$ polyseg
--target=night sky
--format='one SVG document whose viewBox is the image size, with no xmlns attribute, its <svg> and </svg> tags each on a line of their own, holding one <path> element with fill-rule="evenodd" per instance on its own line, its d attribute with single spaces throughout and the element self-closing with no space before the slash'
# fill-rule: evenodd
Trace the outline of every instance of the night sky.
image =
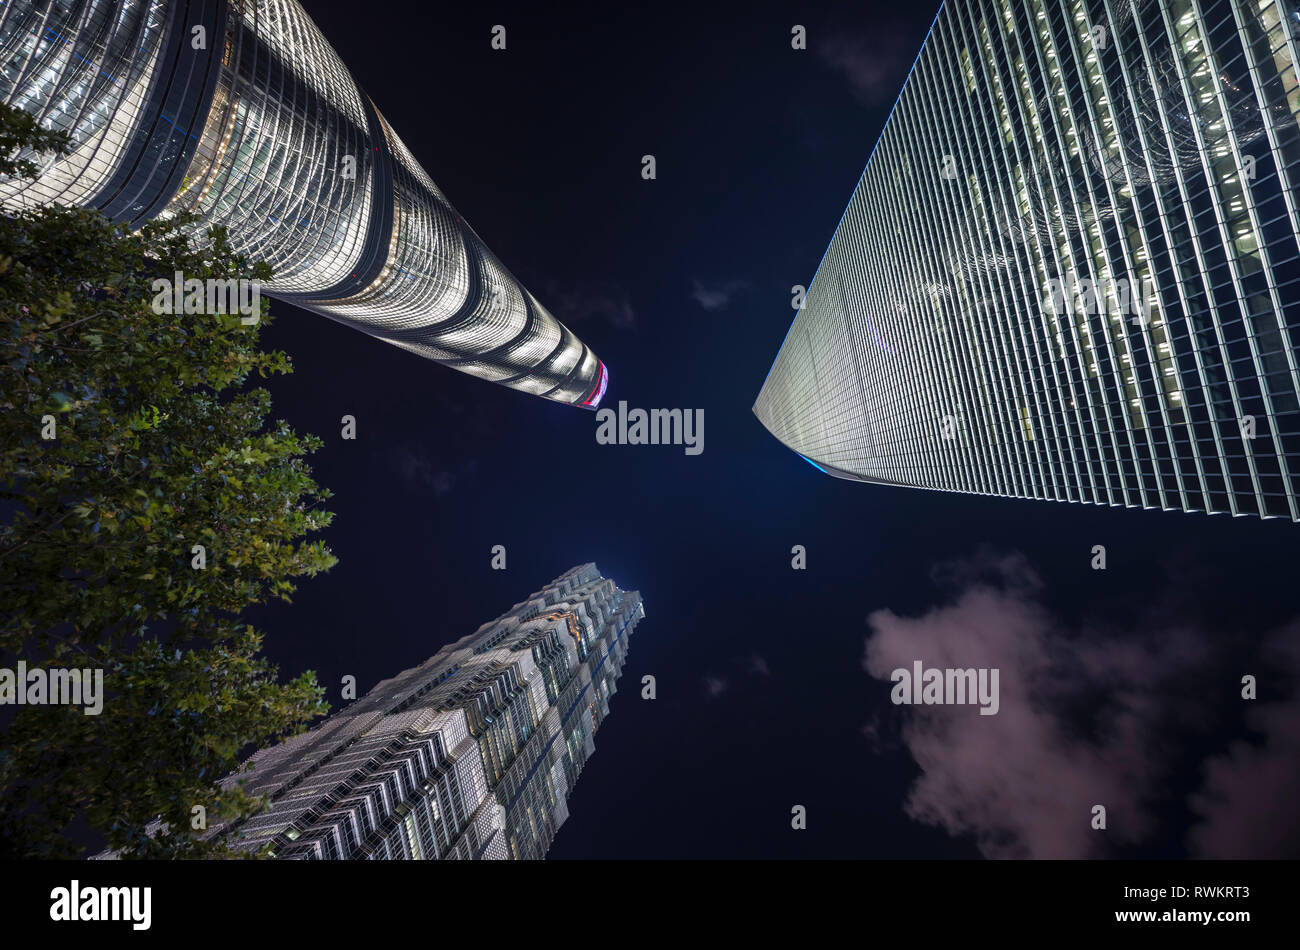
<svg viewBox="0 0 1300 950">
<path fill-rule="evenodd" d="M 1001 499 L 856 484 L 824 476 L 768 435 L 750 409 L 791 322 L 790 286 L 810 282 L 938 5 L 862 4 L 449 5 L 417 0 L 308 3 L 306 8 L 418 160 L 502 262 L 609 366 L 608 406 L 704 409 L 704 454 L 688 457 L 680 446 L 598 446 L 595 416 L 477 380 L 282 303 L 263 343 L 290 353 L 297 372 L 271 383 L 276 415 L 326 440 L 312 464 L 337 516 L 324 536 L 341 561 L 328 575 L 302 581 L 294 602 L 252 612 L 284 675 L 314 668 L 337 708 L 342 675 L 367 689 L 490 620 L 571 566 L 592 560 L 623 588 L 641 590 L 646 607 L 615 697 L 549 858 L 659 858 L 1289 855 L 1300 854 L 1295 812 L 1300 735 L 1295 579 L 1300 527 L 1290 522 Z M 887 682 L 863 666 L 869 637 L 888 663 L 901 643 L 930 665 L 1002 667 L 1003 712 L 892 706 Z M 1094 801 L 1111 810 L 1106 833 L 1087 827 Z M 1240 699 L 1242 674 L 1261 678 L 1255 703 Z M 791 25 L 807 26 L 809 50 L 791 50 Z M 489 49 L 492 25 L 507 26 L 507 51 Z M 508 571 L 489 569 L 494 544 L 507 546 Z M 357 441 L 338 437 L 343 414 L 357 417 Z M 791 830 L 791 806 L 807 806 L 808 830 Z M 641 179 L 641 155 L 656 156 L 658 180 Z M 1090 569 L 1094 544 L 1108 548 L 1108 570 Z M 642 675 L 657 677 L 658 699 L 640 699 Z M 808 570 L 790 568 L 794 544 L 807 547 Z"/>
</svg>

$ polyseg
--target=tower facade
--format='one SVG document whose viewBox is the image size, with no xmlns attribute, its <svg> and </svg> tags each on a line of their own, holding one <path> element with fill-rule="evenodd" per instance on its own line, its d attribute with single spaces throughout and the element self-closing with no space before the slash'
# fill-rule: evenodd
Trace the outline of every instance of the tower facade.
<svg viewBox="0 0 1300 950">
<path fill-rule="evenodd" d="M 62 158 L 45 157 L 38 181 L 0 181 L 0 204 L 11 209 L 51 202 L 90 206 L 131 225 L 189 210 L 199 216 L 195 231 L 223 225 L 236 251 L 271 265 L 276 275 L 266 292 L 474 376 L 563 403 L 594 409 L 609 379 L 603 363 L 511 275 L 451 205 L 351 75 L 296 0 L 13 0 L 0 6 L 0 100 L 34 114 L 45 127 L 71 134 L 71 152 Z"/>
<path fill-rule="evenodd" d="M 590 563 L 571 569 L 492 622 L 438 652 L 426 662 L 385 681 L 308 732 L 255 754 L 249 761 L 254 768 L 228 777 L 225 784 L 243 780 L 250 794 L 270 797 L 272 807 L 234 826 L 213 828 L 251 850 L 270 844 L 277 859 L 535 859 L 543 857 L 568 815 L 567 796 L 594 750 L 594 735 L 606 717 L 628 649 L 628 640 L 645 611 L 638 591 L 622 591 Z"/>
<path fill-rule="evenodd" d="M 780 441 L 831 475 L 875 483 L 1023 498 L 1300 519 L 1300 184 L 1300 11 L 1294 0 L 949 0 L 942 6 L 755 403 L 757 417 Z"/>
</svg>

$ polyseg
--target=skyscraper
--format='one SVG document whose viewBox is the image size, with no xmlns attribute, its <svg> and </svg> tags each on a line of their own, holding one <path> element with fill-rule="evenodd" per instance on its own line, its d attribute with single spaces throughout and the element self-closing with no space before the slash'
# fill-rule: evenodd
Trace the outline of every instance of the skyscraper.
<svg viewBox="0 0 1300 950">
<path fill-rule="evenodd" d="M 753 408 L 776 438 L 829 474 L 874 483 L 1014 497 L 1300 519 L 1300 88 L 1300 16 L 1294 0 L 949 0 L 939 12 Z"/>
<path fill-rule="evenodd" d="M 272 798 L 272 808 L 233 827 L 214 828 L 212 833 L 230 835 L 248 850 L 272 844 L 275 857 L 309 859 L 531 859 L 543 857 L 568 815 L 566 798 L 594 750 L 594 734 L 606 717 L 628 649 L 628 639 L 645 612 L 638 591 L 622 591 L 589 563 L 571 569 L 497 619 L 443 649 L 422 664 L 385 681 L 308 732 L 252 756 L 253 771 L 227 777 L 226 784 L 245 779 L 248 792 Z"/>
<path fill-rule="evenodd" d="M 94 207 L 132 226 L 187 210 L 199 214 L 199 230 L 222 224 L 236 250 L 274 267 L 268 293 L 471 375 L 560 402 L 594 409 L 609 379 L 602 361 L 513 278 L 440 192 L 295 0 L 11 0 L 0 7 L 0 100 L 34 114 L 45 127 L 70 133 L 72 152 L 63 158 L 46 157 L 37 182 L 0 181 L 0 203 L 10 209 L 50 202 Z"/>
</svg>

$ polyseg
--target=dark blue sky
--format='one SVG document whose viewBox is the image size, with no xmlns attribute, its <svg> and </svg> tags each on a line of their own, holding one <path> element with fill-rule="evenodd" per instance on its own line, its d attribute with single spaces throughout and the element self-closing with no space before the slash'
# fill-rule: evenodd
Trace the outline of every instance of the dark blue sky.
<svg viewBox="0 0 1300 950">
<path fill-rule="evenodd" d="M 1054 777 L 1111 788 L 1138 783 L 1145 819 L 1117 829 L 1108 853 L 1180 857 L 1206 760 L 1227 753 L 1230 740 L 1263 741 L 1245 726 L 1235 684 L 1242 672 L 1264 671 L 1266 636 L 1295 616 L 1294 577 L 1300 528 L 1291 523 L 997 499 L 859 485 L 823 476 L 766 433 L 750 409 L 792 318 L 790 286 L 809 283 L 937 7 L 843 4 L 465 5 L 379 0 L 363 6 L 308 1 L 305 6 L 415 156 L 498 257 L 609 365 L 607 404 L 705 410 L 705 452 L 692 458 L 675 446 L 598 446 L 595 416 L 481 382 L 281 303 L 264 342 L 293 356 L 296 374 L 271 384 L 276 413 L 327 442 L 312 464 L 338 515 L 326 538 L 341 561 L 329 575 L 303 582 L 293 604 L 256 611 L 269 652 L 287 674 L 315 668 L 337 706 L 339 677 L 351 673 L 364 690 L 471 631 L 572 565 L 591 560 L 623 587 L 641 589 L 647 607 L 612 707 L 550 857 L 978 857 L 975 837 L 912 820 L 903 805 L 921 771 L 899 729 L 908 719 L 862 665 L 873 610 L 914 617 L 960 598 L 973 579 L 936 579 L 936 564 L 1021 554 L 1042 585 L 1013 595 L 1055 619 L 1045 647 L 1068 669 L 1083 657 L 1124 670 L 1122 698 L 1106 692 L 1116 675 L 1063 685 L 1054 749 L 1006 749 L 1006 769 L 1047 792 L 1024 810 L 1052 816 Z M 1141 715 L 1161 753 L 1150 775 L 1132 777 L 1112 713 L 1148 695 L 1161 709 Z M 1261 701 L 1287 700 L 1293 685 L 1283 661 L 1261 683 Z M 790 49 L 790 26 L 808 27 L 809 51 Z M 1108 571 L 1089 569 L 1092 545 L 1108 546 Z M 791 805 L 808 807 L 808 831 L 790 830 Z M 492 545 L 508 547 L 508 571 L 489 569 Z M 507 26 L 508 50 L 489 50 L 489 29 Z M 341 415 L 358 418 L 358 440 L 339 439 Z M 791 570 L 791 545 L 807 546 L 808 570 Z M 656 155 L 658 180 L 641 180 L 641 155 Z M 639 681 L 655 674 L 659 699 L 641 701 Z M 697 290 L 721 293 L 726 306 L 704 309 Z M 1031 839 L 1039 825 L 1012 817 L 1009 823 Z"/>
</svg>

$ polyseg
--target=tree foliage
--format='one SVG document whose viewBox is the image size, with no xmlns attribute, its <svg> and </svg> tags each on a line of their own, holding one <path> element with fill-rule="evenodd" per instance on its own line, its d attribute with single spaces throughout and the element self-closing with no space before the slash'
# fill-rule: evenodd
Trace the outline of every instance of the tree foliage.
<svg viewBox="0 0 1300 950">
<path fill-rule="evenodd" d="M 263 637 L 239 619 L 247 606 L 291 596 L 296 578 L 328 570 L 336 560 L 316 534 L 333 518 L 305 460 L 322 443 L 281 421 L 267 422 L 271 397 L 251 380 L 292 371 L 286 353 L 259 350 L 259 332 L 270 320 L 263 305 L 258 323 L 245 326 L 239 314 L 169 313 L 153 306 L 157 279 L 270 280 L 270 268 L 235 253 L 219 227 L 196 240 L 193 220 L 183 214 L 132 230 L 89 209 L 50 206 L 0 216 L 0 585 L 0 656 L 32 666 L 104 669 L 107 696 L 101 715 L 87 716 L 76 706 L 19 706 L 0 747 L 0 849 L 24 856 L 70 856 L 69 828 L 88 825 L 124 856 L 203 856 L 230 853 L 193 826 L 196 805 L 213 821 L 245 814 L 259 806 L 237 786 L 222 789 L 217 782 L 235 767 L 240 750 L 299 730 L 327 707 L 311 672 L 284 683 L 260 651 Z M 19 110 L 2 109 L 0 119 L 0 174 L 32 175 L 34 164 L 19 156 L 66 145 Z M 150 835 L 149 823 L 160 816 L 168 830 Z"/>
</svg>

